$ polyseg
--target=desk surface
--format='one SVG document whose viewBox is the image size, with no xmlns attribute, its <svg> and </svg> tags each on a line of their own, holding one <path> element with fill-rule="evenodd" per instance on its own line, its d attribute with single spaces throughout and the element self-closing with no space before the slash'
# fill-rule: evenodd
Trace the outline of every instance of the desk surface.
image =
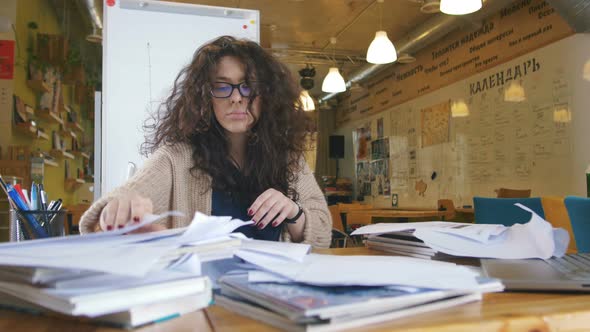
<svg viewBox="0 0 590 332">
<path fill-rule="evenodd" d="M 438 332 L 453 332 L 492 331 L 496 332 L 529 331 L 578 331 L 587 331 L 590 326 L 590 295 L 572 294 L 513 293 L 486 294 L 484 300 L 448 309 L 410 317 L 372 326 L 365 326 L 361 330 L 381 331 Z M 148 326 L 137 330 L 143 332 L 180 331 L 251 331 L 253 332 L 278 331 L 269 326 L 249 318 L 234 314 L 220 307 L 213 306 L 203 311 L 195 312 L 167 322 Z M 53 317 L 36 316 L 0 310 L 0 331 L 24 332 L 33 331 L 62 331 L 103 332 L 126 331 L 117 329 L 96 326 L 76 321 L 66 320 Z M 340 255 L 378 255 L 383 253 L 363 248 L 317 250 L 318 253 L 328 253 Z"/>
</svg>

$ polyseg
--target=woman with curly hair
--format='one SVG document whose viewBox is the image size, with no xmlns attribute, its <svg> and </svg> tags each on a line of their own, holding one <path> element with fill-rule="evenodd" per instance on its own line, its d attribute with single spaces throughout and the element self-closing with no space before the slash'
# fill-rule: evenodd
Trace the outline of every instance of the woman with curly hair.
<svg viewBox="0 0 590 332">
<path fill-rule="evenodd" d="M 129 222 L 139 222 L 145 213 L 159 214 L 169 210 L 179 210 L 191 217 L 197 210 L 208 215 L 226 216 L 255 221 L 255 225 L 239 227 L 239 231 L 252 238 L 279 241 L 305 242 L 318 247 L 328 247 L 331 239 L 331 219 L 324 197 L 303 157 L 308 126 L 308 121 L 298 102 L 299 90 L 286 67 L 254 42 L 223 36 L 203 46 L 196 51 L 190 64 L 181 71 L 175 82 L 171 93 L 151 122 L 146 124 L 147 135 L 141 151 L 150 156 L 139 171 L 128 182 L 94 203 L 82 217 L 79 227 L 82 233 L 120 228 Z M 140 231 L 152 231 L 173 227 L 185 227 L 190 221 L 186 219 L 173 218 L 160 223 L 146 226 Z"/>
</svg>

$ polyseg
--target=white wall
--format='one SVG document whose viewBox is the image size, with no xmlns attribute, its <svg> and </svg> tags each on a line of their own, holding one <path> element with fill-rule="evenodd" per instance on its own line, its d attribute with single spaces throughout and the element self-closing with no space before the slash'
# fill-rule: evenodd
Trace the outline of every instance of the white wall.
<svg viewBox="0 0 590 332">
<path fill-rule="evenodd" d="M 483 72 L 363 120 L 350 123 L 333 134 L 346 136 L 346 157 L 341 163 L 341 175 L 355 179 L 355 173 L 352 134 L 354 129 L 370 121 L 374 132 L 376 119 L 383 117 L 385 136 L 399 134 L 397 118 L 407 113 L 405 122 L 414 122 L 419 132 L 420 110 L 447 100 L 463 98 L 470 104 L 471 114 L 468 118 L 451 118 L 449 143 L 417 149 L 419 175 L 415 179 L 410 179 L 407 188 L 392 188 L 392 193 L 399 193 L 400 206 L 431 207 L 441 198 L 453 198 L 456 205 L 470 205 L 473 195 L 494 196 L 494 189 L 499 187 L 520 188 L 532 188 L 534 196 L 553 195 L 587 195 L 584 172 L 590 161 L 590 82 L 582 79 L 582 68 L 590 58 L 590 34 L 577 34 Z M 503 88 L 496 88 L 470 97 L 469 84 L 533 58 L 541 64 L 540 70 L 521 78 L 527 94 L 527 101 L 520 103 L 508 103 L 503 100 Z M 555 125 L 552 119 L 553 109 L 557 103 L 567 103 L 572 113 L 572 123 Z M 419 196 L 414 189 L 414 181 L 421 179 L 429 185 L 424 197 Z M 390 204 L 390 197 L 373 197 L 368 199 L 376 205 L 386 206 Z M 503 142 L 497 141 L 496 130 L 505 131 L 507 139 Z M 487 147 L 478 140 L 493 139 L 493 145 Z M 516 131 L 525 132 L 526 138 L 514 138 Z M 499 125 L 502 116 L 510 120 L 509 124 Z M 515 168 L 526 168 L 525 175 L 515 172 Z M 431 171 L 437 171 L 437 180 L 430 180 Z M 506 162 L 500 160 L 496 152 L 506 155 Z M 396 160 L 390 160 L 390 166 L 395 172 Z M 505 114 L 521 114 L 518 119 Z"/>
</svg>

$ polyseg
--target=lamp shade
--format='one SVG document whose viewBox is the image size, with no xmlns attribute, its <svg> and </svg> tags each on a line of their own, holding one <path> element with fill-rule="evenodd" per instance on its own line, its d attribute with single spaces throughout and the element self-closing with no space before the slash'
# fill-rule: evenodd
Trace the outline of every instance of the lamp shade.
<svg viewBox="0 0 590 332">
<path fill-rule="evenodd" d="M 346 86 L 345 82 L 343 78 L 339 72 L 338 68 L 332 66 L 323 81 L 322 87 L 322 91 L 330 93 L 343 92 L 346 90 Z"/>
<path fill-rule="evenodd" d="M 559 123 L 567 123 L 571 122 L 571 112 L 570 112 L 568 107 L 564 105 L 559 105 L 559 106 L 555 108 L 553 114 L 553 118 L 554 122 Z"/>
<path fill-rule="evenodd" d="M 371 43 L 368 49 L 366 58 L 367 62 L 375 64 L 382 64 L 389 63 L 393 62 L 397 60 L 397 53 L 393 43 L 388 39 L 386 31 L 377 31 L 374 39 Z"/>
<path fill-rule="evenodd" d="M 302 90 L 301 94 L 300 95 L 300 102 L 302 107 L 304 111 L 313 111 L 315 110 L 315 106 L 314 102 L 312 98 L 307 90 Z"/>
<path fill-rule="evenodd" d="M 505 87 L 504 96 L 504 100 L 510 102 L 520 102 L 526 100 L 526 98 L 525 91 L 523 87 L 520 83 L 514 81 L 510 83 L 510 84 L 506 89 Z"/>
<path fill-rule="evenodd" d="M 472 13 L 478 11 L 482 6 L 482 0 L 440 0 L 440 11 L 446 14 L 453 15 L 463 15 Z"/>
<path fill-rule="evenodd" d="M 464 117 L 469 116 L 469 109 L 467 105 L 464 100 L 460 99 L 451 103 L 451 116 L 454 117 Z"/>
</svg>

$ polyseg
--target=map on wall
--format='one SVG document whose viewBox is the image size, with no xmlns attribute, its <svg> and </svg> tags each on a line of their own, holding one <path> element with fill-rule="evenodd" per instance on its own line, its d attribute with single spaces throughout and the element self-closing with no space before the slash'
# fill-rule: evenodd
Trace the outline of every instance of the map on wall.
<svg viewBox="0 0 590 332">
<path fill-rule="evenodd" d="M 421 110 L 421 128 L 422 148 L 443 143 L 449 142 L 450 101 L 446 101 L 444 102 Z"/>
</svg>

